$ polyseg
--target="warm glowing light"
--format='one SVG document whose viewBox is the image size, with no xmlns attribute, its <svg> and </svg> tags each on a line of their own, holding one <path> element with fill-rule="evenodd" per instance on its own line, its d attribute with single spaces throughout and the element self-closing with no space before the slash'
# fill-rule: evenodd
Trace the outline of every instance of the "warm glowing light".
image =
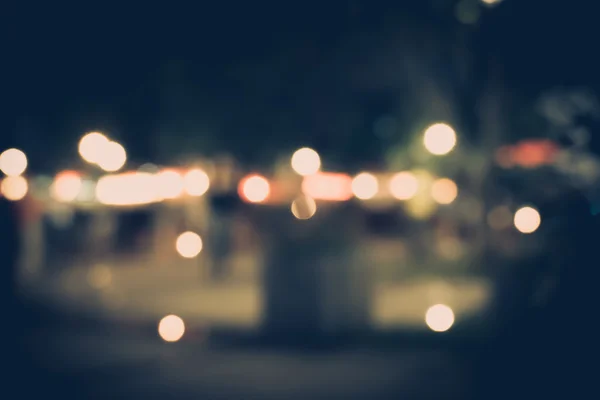
<svg viewBox="0 0 600 400">
<path fill-rule="evenodd" d="M 88 283 L 93 287 L 97 289 L 103 289 L 107 288 L 111 285 L 113 277 L 110 267 L 106 265 L 99 264 L 90 269 L 88 276 Z"/>
<path fill-rule="evenodd" d="M 315 174 L 304 177 L 302 184 L 302 192 L 306 195 L 314 199 L 333 201 L 344 201 L 348 200 L 353 196 L 352 187 L 352 180 L 350 176 L 340 173 L 329 173 L 320 172 Z"/>
<path fill-rule="evenodd" d="M 160 320 L 158 327 L 158 331 L 161 338 L 167 342 L 176 342 L 180 340 L 183 336 L 185 332 L 185 325 L 183 320 L 179 317 L 175 315 L 169 315 Z"/>
<path fill-rule="evenodd" d="M 99 202 L 106 205 L 125 206 L 140 205 L 153 203 L 162 200 L 156 180 L 155 176 L 151 174 L 138 172 L 115 175 L 108 175 L 100 178 L 96 186 L 96 197 Z"/>
<path fill-rule="evenodd" d="M 443 123 L 437 123 L 427 128 L 425 132 L 423 141 L 426 148 L 429 152 L 435 155 L 445 155 L 452 151 L 456 144 L 457 140 L 455 130 L 450 126 Z"/>
<path fill-rule="evenodd" d="M 300 196 L 292 202 L 291 209 L 292 213 L 297 219 L 304 220 L 312 218 L 315 214 L 317 210 L 317 206 L 315 201 L 311 197 L 305 196 Z"/>
<path fill-rule="evenodd" d="M 502 0 L 481 0 L 481 2 L 487 5 L 492 6 L 496 5 L 502 2 Z"/>
<path fill-rule="evenodd" d="M 314 150 L 310 148 L 301 148 L 294 153 L 291 160 L 291 164 L 294 171 L 300 175 L 305 176 L 314 174 L 318 172 L 321 166 L 321 162 L 319 154 Z"/>
<path fill-rule="evenodd" d="M 98 166 L 107 172 L 115 172 L 121 169 L 125 164 L 127 160 L 127 155 L 125 150 L 123 146 L 116 142 L 111 141 L 103 146 L 102 153 L 99 160 L 97 162 Z"/>
<path fill-rule="evenodd" d="M 176 241 L 176 250 L 182 257 L 187 258 L 193 258 L 197 256 L 201 252 L 203 247 L 203 243 L 201 237 L 196 233 L 188 231 L 179 235 Z"/>
<path fill-rule="evenodd" d="M 9 176 L 2 180 L 0 187 L 0 191 L 5 198 L 11 201 L 17 201 L 23 199 L 26 195 L 28 191 L 28 182 L 24 177 L 20 176 Z"/>
<path fill-rule="evenodd" d="M 187 194 L 191 196 L 201 196 L 205 194 L 208 190 L 210 186 L 210 180 L 207 174 L 203 170 L 199 169 L 192 169 L 185 174 L 183 178 L 184 184 L 184 189 Z"/>
<path fill-rule="evenodd" d="M 400 200 L 407 200 L 413 198 L 417 194 L 419 187 L 419 182 L 417 177 L 413 173 L 404 171 L 406 172 L 400 172 L 394 175 L 391 179 L 389 183 L 389 190 L 393 197 Z"/>
<path fill-rule="evenodd" d="M 444 332 L 450 329 L 454 323 L 455 319 L 454 313 L 452 309 L 446 305 L 442 304 L 438 304 L 429 308 L 426 313 L 425 320 L 430 329 L 436 332 Z"/>
<path fill-rule="evenodd" d="M 352 190 L 355 196 L 360 199 L 365 200 L 373 198 L 379 190 L 379 186 L 377 178 L 371 174 L 367 173 L 361 173 L 354 178 L 352 182 Z"/>
<path fill-rule="evenodd" d="M 56 200 L 62 202 L 67 202 L 74 201 L 80 193 L 83 185 L 81 177 L 77 172 L 71 171 L 66 171 L 57 175 L 50 188 L 50 195 Z"/>
<path fill-rule="evenodd" d="M 265 201 L 268 197 L 270 193 L 270 185 L 267 179 L 261 176 L 257 175 L 253 175 L 243 179 L 240 183 L 240 196 L 247 201 L 254 203 L 259 203 Z"/>
<path fill-rule="evenodd" d="M 109 143 L 109 139 L 103 134 L 99 132 L 90 132 L 82 137 L 79 143 L 78 150 L 81 157 L 88 163 L 95 164 L 99 162 L 103 156 L 105 151 L 105 146 Z"/>
<path fill-rule="evenodd" d="M 539 227 L 541 223 L 541 217 L 538 211 L 531 207 L 522 207 L 515 213 L 514 218 L 514 224 L 517 230 L 519 230 L 521 233 L 528 234 L 535 232 Z"/>
<path fill-rule="evenodd" d="M 6 150 L 0 154 L 0 169 L 6 176 L 13 177 L 18 176 L 24 173 L 27 168 L 28 164 L 27 158 L 25 154 L 20 150 L 13 148 Z"/>
<path fill-rule="evenodd" d="M 458 194 L 458 189 L 456 184 L 453 180 L 446 178 L 442 178 L 437 180 L 432 184 L 431 191 L 431 196 L 437 203 L 446 205 L 452 203 L 456 198 Z"/>
<path fill-rule="evenodd" d="M 185 189 L 185 183 L 184 179 L 180 173 L 174 170 L 164 170 L 156 175 L 156 180 L 157 188 L 158 192 L 162 198 L 167 199 L 174 199 L 180 197 L 183 193 Z"/>
</svg>

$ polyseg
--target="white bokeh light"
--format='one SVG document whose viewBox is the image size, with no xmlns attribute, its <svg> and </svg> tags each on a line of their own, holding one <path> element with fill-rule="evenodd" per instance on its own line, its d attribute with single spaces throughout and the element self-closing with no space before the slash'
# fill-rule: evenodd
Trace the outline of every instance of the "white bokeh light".
<svg viewBox="0 0 600 400">
<path fill-rule="evenodd" d="M 13 148 L 6 150 L 0 154 L 0 170 L 7 176 L 11 177 L 15 177 L 20 175 L 24 173 L 28 165 L 28 161 L 26 156 L 24 152 L 18 149 Z"/>
<path fill-rule="evenodd" d="M 539 227 L 541 223 L 541 217 L 538 211 L 531 207 L 522 207 L 515 213 L 514 218 L 514 224 L 517 230 L 519 230 L 521 233 L 528 234 L 535 232 Z"/>
<path fill-rule="evenodd" d="M 399 200 L 407 200 L 413 198 L 417 194 L 419 187 L 419 182 L 417 177 L 413 173 L 406 171 L 395 174 L 392 178 L 389 183 L 389 189 L 392 196 Z"/>
<path fill-rule="evenodd" d="M 305 147 L 298 150 L 293 154 L 291 161 L 291 165 L 295 172 L 300 175 L 305 176 L 314 174 L 318 172 L 321 166 L 321 162 L 319 154 L 314 150 L 310 148 Z"/>
<path fill-rule="evenodd" d="M 256 203 L 260 203 L 266 200 L 270 193 L 270 185 L 267 179 L 259 175 L 253 175 L 244 179 L 240 182 L 240 186 L 239 191 L 242 198 L 249 202 Z"/>
<path fill-rule="evenodd" d="M 3 196 L 7 199 L 11 201 L 18 201 L 24 198 L 27 194 L 29 189 L 27 180 L 21 176 L 10 176 L 3 179 L 0 185 L 0 191 Z"/>
<path fill-rule="evenodd" d="M 82 190 L 83 183 L 79 174 L 73 171 L 65 171 L 56 176 L 51 186 L 50 191 L 51 196 L 56 200 L 62 202 L 69 202 L 75 200 Z"/>
<path fill-rule="evenodd" d="M 176 342 L 180 340 L 183 336 L 185 332 L 185 325 L 183 320 L 179 317 L 175 315 L 168 315 L 161 319 L 158 326 L 158 332 L 160 336 L 164 341 L 169 342 Z"/>
<path fill-rule="evenodd" d="M 437 203 L 445 205 L 450 204 L 457 198 L 458 194 L 458 188 L 456 184 L 453 180 L 446 178 L 442 178 L 433 182 L 431 189 L 431 196 Z"/>
<path fill-rule="evenodd" d="M 100 158 L 97 162 L 98 166 L 107 172 L 115 172 L 121 169 L 125 164 L 127 160 L 127 155 L 125 150 L 123 146 L 116 142 L 112 141 L 106 144 L 105 144 Z"/>
<path fill-rule="evenodd" d="M 183 233 L 177 238 L 176 243 L 176 250 L 182 257 L 187 258 L 193 258 L 197 256 L 201 252 L 203 247 L 203 243 L 201 237 L 195 232 L 188 231 Z"/>
<path fill-rule="evenodd" d="M 201 169 L 192 169 L 185 174 L 183 178 L 185 192 L 191 196 L 201 196 L 205 194 L 208 190 L 210 186 L 210 180 L 207 174 Z"/>
<path fill-rule="evenodd" d="M 456 145 L 457 140 L 455 130 L 450 126 L 443 123 L 439 123 L 431 125 L 427 128 L 424 134 L 423 141 L 425 147 L 431 154 L 438 155 L 444 155 L 450 153 Z"/>
<path fill-rule="evenodd" d="M 452 309 L 448 306 L 443 304 L 436 304 L 428 309 L 425 316 L 425 321 L 430 329 L 436 332 L 444 332 L 450 329 L 454 323 L 455 319 L 454 313 Z"/>
<path fill-rule="evenodd" d="M 358 198 L 362 200 L 367 200 L 372 198 L 378 193 L 379 189 L 379 184 L 377 178 L 373 175 L 369 173 L 361 173 L 354 178 L 352 182 L 352 191 L 354 195 Z"/>
<path fill-rule="evenodd" d="M 80 141 L 78 146 L 78 150 L 80 155 L 85 161 L 89 163 L 94 164 L 98 163 L 103 155 L 105 150 L 105 146 L 109 143 L 109 139 L 103 134 L 99 132 L 90 132 L 82 137 Z"/>
</svg>

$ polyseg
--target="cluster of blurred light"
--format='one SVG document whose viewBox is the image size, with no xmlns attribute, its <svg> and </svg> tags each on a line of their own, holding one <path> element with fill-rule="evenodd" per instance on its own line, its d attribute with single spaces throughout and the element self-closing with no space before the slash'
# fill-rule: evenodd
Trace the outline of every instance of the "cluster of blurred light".
<svg viewBox="0 0 600 400">
<path fill-rule="evenodd" d="M 124 206 L 140 205 L 153 203 L 162 200 L 154 175 L 141 172 L 132 172 L 116 175 L 108 175 L 100 178 L 97 183 L 96 188 L 96 199 L 103 204 L 109 205 Z"/>
<path fill-rule="evenodd" d="M 452 326 L 454 324 L 455 318 L 453 310 L 449 306 L 442 304 L 437 304 L 432 306 L 426 311 L 425 320 L 426 323 L 430 329 L 436 332 L 444 332 L 449 330 Z"/>
<path fill-rule="evenodd" d="M 90 132 L 82 137 L 79 143 L 78 149 L 81 157 L 87 162 L 91 164 L 96 164 L 102 169 L 107 172 L 115 172 L 121 169 L 125 164 L 127 160 L 127 155 L 125 150 L 121 144 L 110 140 L 103 134 L 99 132 Z"/>
<path fill-rule="evenodd" d="M 158 332 L 160 336 L 164 341 L 169 342 L 176 342 L 180 340 L 183 336 L 185 332 L 185 325 L 183 320 L 179 317 L 175 315 L 168 315 L 161 319 L 158 326 Z"/>
<path fill-rule="evenodd" d="M 378 179 L 373 175 L 369 173 L 364 172 L 357 175 L 352 181 L 351 185 L 354 196 L 362 200 L 367 200 L 372 198 L 376 196 L 379 190 L 379 186 Z"/>
<path fill-rule="evenodd" d="M 187 231 L 179 235 L 176 241 L 176 250 L 182 257 L 187 258 L 193 258 L 197 256 L 202 251 L 203 247 L 203 242 L 200 236 L 196 233 L 191 231 Z"/>
<path fill-rule="evenodd" d="M 444 123 L 437 123 L 428 127 L 424 133 L 423 142 L 425 147 L 431 154 L 438 155 L 444 155 L 450 153 L 456 145 L 457 140 L 455 131 L 452 127 Z"/>
<path fill-rule="evenodd" d="M 18 149 L 12 148 L 7 150 L 6 150 L 0 154 L 0 169 L 6 176 L 10 177 L 14 177 L 22 175 L 25 171 L 27 169 L 28 163 L 25 153 Z"/>
<path fill-rule="evenodd" d="M 56 176 L 50 188 L 50 193 L 51 197 L 60 202 L 70 202 L 75 200 L 79 195 L 82 189 L 83 184 L 81 176 L 76 171 L 65 171 L 56 175 Z"/>
<path fill-rule="evenodd" d="M 304 220 L 312 218 L 315 214 L 317 210 L 317 206 L 315 200 L 308 196 L 304 195 L 297 198 L 292 202 L 291 209 L 292 214 L 299 220 Z"/>
<path fill-rule="evenodd" d="M 437 203 L 445 205 L 452 203 L 458 195 L 458 189 L 456 184 L 453 180 L 446 178 L 442 178 L 433 182 L 431 189 L 431 196 Z"/>
<path fill-rule="evenodd" d="M 389 189 L 392 196 L 399 200 L 407 200 L 413 198 L 417 194 L 419 187 L 419 182 L 417 178 L 413 173 L 406 171 L 395 174 L 392 178 L 389 183 Z"/>
<path fill-rule="evenodd" d="M 210 186 L 210 180 L 206 172 L 201 169 L 192 169 L 186 173 L 183 177 L 184 189 L 188 195 L 197 197 L 205 194 L 208 190 Z"/>
<path fill-rule="evenodd" d="M 353 195 L 352 188 L 352 180 L 350 176 L 342 173 L 320 172 L 313 175 L 304 177 L 302 184 L 302 192 L 313 199 L 331 201 L 345 201 L 350 199 Z"/>
<path fill-rule="evenodd" d="M 259 203 L 264 202 L 268 198 L 271 191 L 270 184 L 268 180 L 264 177 L 259 175 L 250 175 L 241 180 L 239 184 L 238 191 L 242 199 L 248 202 L 255 203 Z"/>
<path fill-rule="evenodd" d="M 297 150 L 293 155 L 291 161 L 291 165 L 294 171 L 300 175 L 305 176 L 317 173 L 321 166 L 321 162 L 319 154 L 314 150 L 310 148 L 305 147 Z"/>
<path fill-rule="evenodd" d="M 28 189 L 28 182 L 24 177 L 20 176 L 8 176 L 3 179 L 0 185 L 0 191 L 3 196 L 7 199 L 11 201 L 17 201 L 23 199 L 27 195 Z"/>
<path fill-rule="evenodd" d="M 541 224 L 541 217 L 538 211 L 531 207 L 527 206 L 521 208 L 517 210 L 514 216 L 514 224 L 517 230 L 525 234 L 529 234 L 534 232 L 538 229 Z"/>
<path fill-rule="evenodd" d="M 167 169 L 162 171 L 155 175 L 156 186 L 158 191 L 158 195 L 163 199 L 174 199 L 180 197 L 184 193 L 185 187 L 185 183 L 184 178 L 181 173 L 175 170 L 171 169 Z"/>
</svg>

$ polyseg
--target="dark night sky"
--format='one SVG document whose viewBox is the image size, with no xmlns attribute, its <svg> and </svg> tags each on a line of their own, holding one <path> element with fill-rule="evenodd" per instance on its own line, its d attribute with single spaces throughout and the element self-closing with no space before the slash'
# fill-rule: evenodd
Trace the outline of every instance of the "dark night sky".
<svg viewBox="0 0 600 400">
<path fill-rule="evenodd" d="M 9 61 L 7 93 L 10 100 L 3 126 L 6 145 L 18 145 L 37 157 L 50 151 L 57 156 L 31 163 L 33 167 L 50 168 L 59 160 L 73 158 L 76 142 L 83 130 L 104 129 L 123 142 L 135 159 L 153 158 L 157 144 L 147 135 L 160 129 L 165 115 L 172 120 L 190 120 L 189 124 L 211 133 L 216 122 L 236 151 L 247 151 L 247 136 L 262 130 L 267 139 L 277 134 L 278 124 L 269 120 L 272 113 L 290 120 L 298 132 L 288 132 L 291 144 L 305 142 L 327 147 L 327 130 L 341 129 L 337 123 L 319 133 L 319 126 L 329 124 L 304 104 L 336 103 L 349 95 L 340 76 L 344 73 L 332 55 L 352 41 L 357 33 L 385 37 L 403 29 L 399 21 L 424 27 L 435 37 L 451 36 L 461 31 L 470 38 L 472 55 L 478 62 L 472 78 L 475 86 L 485 75 L 490 59 L 502 70 L 505 84 L 512 92 L 531 100 L 542 90 L 563 85 L 580 85 L 600 90 L 593 40 L 597 31 L 593 10 L 577 7 L 585 1 L 556 2 L 506 0 L 498 7 L 484 11 L 478 27 L 465 27 L 456 21 L 449 1 L 437 0 L 443 7 L 431 8 L 428 2 L 370 2 L 366 1 L 317 3 L 257 2 L 226 2 L 186 9 L 166 5 L 107 9 L 100 3 L 80 9 L 58 9 L 54 4 L 46 9 L 20 10 L 8 14 Z M 266 85 L 274 86 L 266 97 L 259 88 L 264 77 Z M 174 142 L 186 143 L 187 128 L 181 127 L 182 134 Z M 240 132 L 245 123 L 249 133 Z"/>
</svg>

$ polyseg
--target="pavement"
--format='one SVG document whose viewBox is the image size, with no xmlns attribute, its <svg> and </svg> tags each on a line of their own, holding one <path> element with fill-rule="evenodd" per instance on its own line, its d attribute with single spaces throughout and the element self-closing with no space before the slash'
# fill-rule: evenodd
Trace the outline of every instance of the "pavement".
<svg viewBox="0 0 600 400">
<path fill-rule="evenodd" d="M 263 291 L 260 282 L 255 278 L 257 274 L 247 272 L 257 266 L 237 264 L 230 279 L 221 283 L 210 282 L 198 261 L 176 260 L 171 263 L 158 264 L 140 259 L 128 259 L 90 265 L 75 265 L 63 268 L 60 272 L 42 279 L 30 281 L 26 288 L 27 294 L 47 304 L 53 304 L 60 309 L 82 314 L 93 314 L 116 319 L 134 321 L 156 321 L 168 314 L 177 314 L 187 322 L 245 329 L 252 329 L 258 326 L 262 317 Z M 488 282 L 480 278 L 445 279 L 429 276 L 414 276 L 403 281 L 375 283 L 372 292 L 371 318 L 374 328 L 384 330 L 406 327 L 410 328 L 425 329 L 424 316 L 427 309 L 433 304 L 442 303 L 451 306 L 458 322 L 484 311 L 490 294 Z"/>
<path fill-rule="evenodd" d="M 202 336 L 189 337 L 177 343 L 165 343 L 149 331 L 129 330 L 120 325 L 102 326 L 86 325 L 77 321 L 55 325 L 51 328 L 40 329 L 28 338 L 29 351 L 36 355 L 37 374 L 30 374 L 35 384 L 21 392 L 28 395 L 27 390 L 38 391 L 65 399 L 77 398 L 98 399 L 166 399 L 395 399 L 399 398 L 422 399 L 472 399 L 474 390 L 472 365 L 466 352 L 440 347 L 407 346 L 391 349 L 382 349 L 360 346 L 325 349 L 272 348 L 259 346 L 220 345 L 212 343 Z"/>
<path fill-rule="evenodd" d="M 259 324 L 262 306 L 262 286 L 242 264 L 231 280 L 218 284 L 210 283 L 198 262 L 186 260 L 158 264 L 139 259 L 122 260 L 96 264 L 64 266 L 61 271 L 38 280 L 30 279 L 24 287 L 25 293 L 52 310 L 60 310 L 56 317 L 32 330 L 26 337 L 28 351 L 36 359 L 30 377 L 38 383 L 27 389 L 63 398 L 112 399 L 124 398 L 221 399 L 466 399 L 474 397 L 473 358 L 479 351 L 471 345 L 461 347 L 436 340 L 424 343 L 405 337 L 392 336 L 388 342 L 379 337 L 355 343 L 315 346 L 305 343 L 298 346 L 278 347 L 255 340 L 252 333 Z M 402 282 L 376 284 L 373 290 L 372 324 L 381 332 L 400 327 L 426 331 L 423 314 L 431 304 L 444 303 L 452 306 L 458 321 L 480 312 L 485 306 L 489 291 L 485 282 L 477 279 L 447 280 L 421 276 Z M 186 325 L 186 333 L 178 343 L 165 343 L 158 337 L 156 322 L 165 315 L 174 313 L 182 317 Z M 218 335 L 219 330 L 235 333 L 229 335 Z"/>
</svg>

